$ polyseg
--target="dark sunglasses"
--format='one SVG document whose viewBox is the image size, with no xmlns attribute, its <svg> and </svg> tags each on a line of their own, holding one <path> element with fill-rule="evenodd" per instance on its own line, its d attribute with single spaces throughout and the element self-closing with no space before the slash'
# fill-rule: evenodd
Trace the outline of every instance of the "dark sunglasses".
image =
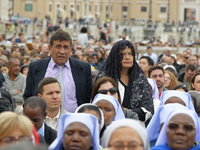
<svg viewBox="0 0 200 150">
<path fill-rule="evenodd" d="M 190 57 L 185 57 L 187 59 Z"/>
<path fill-rule="evenodd" d="M 196 128 L 191 125 L 184 125 L 182 126 L 184 131 L 189 132 L 193 131 L 193 130 Z M 169 129 L 172 130 L 177 130 L 179 127 L 179 125 L 175 123 L 169 123 L 168 126 Z"/>
<path fill-rule="evenodd" d="M 110 94 L 113 95 L 117 93 L 118 92 L 117 87 L 113 87 L 107 90 L 103 89 L 104 90 L 100 90 L 96 93 L 101 94 L 107 94 L 108 90 Z"/>
</svg>

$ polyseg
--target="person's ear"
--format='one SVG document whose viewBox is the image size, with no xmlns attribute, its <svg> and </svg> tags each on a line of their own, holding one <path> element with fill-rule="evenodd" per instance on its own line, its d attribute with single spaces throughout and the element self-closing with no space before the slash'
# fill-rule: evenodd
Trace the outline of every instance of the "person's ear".
<svg viewBox="0 0 200 150">
<path fill-rule="evenodd" d="M 43 96 L 39 93 L 38 92 L 38 97 L 42 97 Z"/>
<path fill-rule="evenodd" d="M 48 44 L 49 52 L 51 50 L 51 46 L 49 45 Z"/>
<path fill-rule="evenodd" d="M 194 88 L 194 84 L 192 82 L 191 84 L 192 88 Z"/>
<path fill-rule="evenodd" d="M 47 113 L 46 111 L 44 114 L 44 119 L 46 119 Z"/>
</svg>

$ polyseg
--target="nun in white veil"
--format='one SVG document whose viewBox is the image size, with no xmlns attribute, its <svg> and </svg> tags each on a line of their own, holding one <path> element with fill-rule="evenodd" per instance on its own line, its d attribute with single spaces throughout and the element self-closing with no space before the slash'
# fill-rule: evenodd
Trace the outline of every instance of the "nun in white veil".
<svg viewBox="0 0 200 150">
<path fill-rule="evenodd" d="M 62 115 L 60 119 L 59 120 L 58 126 L 57 137 L 54 141 L 49 147 L 49 150 L 65 150 L 64 146 L 64 136 L 63 138 L 65 130 L 70 124 L 75 123 L 79 123 L 83 124 L 89 129 L 92 139 L 92 146 L 87 150 L 100 150 L 102 149 L 99 143 L 99 125 L 98 120 L 94 115 L 82 113 L 69 113 Z M 91 144 L 88 140 L 87 143 L 91 145 Z M 83 150 L 83 147 L 82 148 Z"/>
<path fill-rule="evenodd" d="M 177 109 L 170 114 L 167 119 L 163 126 L 156 143 L 156 146 L 151 149 L 152 150 L 169 150 L 174 149 L 175 146 L 176 148 L 177 149 L 198 150 L 200 149 L 200 143 L 199 145 L 200 139 L 200 125 L 197 114 L 192 110 L 186 109 Z M 181 119 L 181 122 L 179 121 L 175 122 L 171 120 L 177 120 L 177 116 L 175 119 L 174 117 L 178 115 L 179 118 L 181 113 L 182 117 L 186 118 L 188 119 Z M 179 122 L 182 126 L 180 130 Z M 195 125 L 193 127 L 192 123 L 193 124 Z M 178 123 L 177 125 L 175 124 Z M 173 137 L 172 135 L 173 133 Z"/>
<path fill-rule="evenodd" d="M 115 131 L 119 129 L 119 128 L 126 127 L 129 129 L 131 135 L 131 130 L 134 130 L 136 132 L 140 139 L 142 143 L 141 144 L 137 144 L 134 146 L 138 146 L 143 147 L 143 150 L 150 150 L 150 147 L 147 133 L 143 124 L 143 123 L 137 120 L 129 119 L 121 119 L 123 120 L 118 120 L 111 123 L 106 129 L 103 135 L 101 143 L 103 148 L 106 148 L 111 146 L 110 139 L 111 141 L 112 136 L 115 132 Z M 135 140 L 134 137 L 138 137 L 136 135 L 130 137 L 134 139 L 128 139 L 131 141 L 136 142 L 136 138 Z M 126 137 L 122 136 L 123 139 L 127 139 Z M 118 139 L 117 141 L 121 143 Z M 128 135 L 130 134 L 127 134 L 124 136 Z M 127 142 L 129 143 L 128 140 Z M 119 136 L 121 136 L 120 134 Z"/>
</svg>

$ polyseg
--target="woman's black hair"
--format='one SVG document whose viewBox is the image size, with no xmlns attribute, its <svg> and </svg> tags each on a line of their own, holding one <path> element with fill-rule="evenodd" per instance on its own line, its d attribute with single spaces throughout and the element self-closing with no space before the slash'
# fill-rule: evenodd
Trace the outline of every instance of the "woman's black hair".
<svg viewBox="0 0 200 150">
<path fill-rule="evenodd" d="M 135 59 L 135 51 L 133 46 L 132 43 L 126 40 L 121 40 L 116 43 L 113 46 L 107 59 L 102 67 L 99 72 L 99 77 L 102 76 L 108 76 L 113 78 L 116 82 L 117 83 L 119 82 L 121 78 L 122 62 L 123 58 L 122 51 L 127 48 L 130 48 L 133 58 L 133 63 L 132 67 L 129 68 L 129 81 L 128 85 L 126 89 L 126 93 L 124 95 L 123 101 L 123 105 L 124 107 L 132 109 L 132 111 L 136 111 L 136 108 L 139 112 L 141 110 L 140 107 L 143 107 L 149 111 L 153 114 L 154 113 L 152 95 L 151 97 L 151 92 L 146 76 L 142 70 L 139 66 Z M 145 115 L 139 117 L 143 122 L 145 119 Z M 140 114 L 144 114 L 143 112 Z"/>
<path fill-rule="evenodd" d="M 86 27 L 82 27 L 80 31 L 82 33 L 87 33 L 87 28 Z"/>
<path fill-rule="evenodd" d="M 173 88 L 171 89 L 173 90 L 182 89 L 186 92 L 188 92 L 188 90 L 186 86 L 184 85 L 178 85 Z"/>
</svg>

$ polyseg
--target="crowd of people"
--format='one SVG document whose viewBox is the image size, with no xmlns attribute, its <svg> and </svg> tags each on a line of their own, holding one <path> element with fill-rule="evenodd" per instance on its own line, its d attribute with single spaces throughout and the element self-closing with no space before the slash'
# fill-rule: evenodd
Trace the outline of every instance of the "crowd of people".
<svg viewBox="0 0 200 150">
<path fill-rule="evenodd" d="M 104 46 L 111 43 L 101 31 L 102 36 L 95 48 L 90 41 L 95 39 L 88 33 L 88 29 L 83 26 L 77 40 L 73 40 L 68 32 L 59 29 L 53 33 L 50 37 L 44 37 L 39 34 L 30 39 L 25 40 L 21 32 L 18 37 L 11 38 L 12 45 L 9 49 L 4 42 L 6 42 L 5 36 L 1 35 L 0 56 L 0 149 L 20 149 L 24 148 L 29 149 L 70 150 L 78 149 L 83 150 L 99 150 L 104 149 L 121 150 L 126 148 L 130 150 L 200 150 L 200 92 L 200 60 L 198 54 L 194 54 L 188 47 L 182 53 L 172 54 L 169 42 L 163 45 L 163 53 L 159 56 L 152 51 L 156 41 L 150 41 L 147 46 L 146 52 L 142 56 L 137 49 L 138 43 L 133 42 L 126 40 L 126 36 L 122 35 L 111 47 L 108 51 Z M 26 46 L 18 46 L 25 41 Z"/>
</svg>

